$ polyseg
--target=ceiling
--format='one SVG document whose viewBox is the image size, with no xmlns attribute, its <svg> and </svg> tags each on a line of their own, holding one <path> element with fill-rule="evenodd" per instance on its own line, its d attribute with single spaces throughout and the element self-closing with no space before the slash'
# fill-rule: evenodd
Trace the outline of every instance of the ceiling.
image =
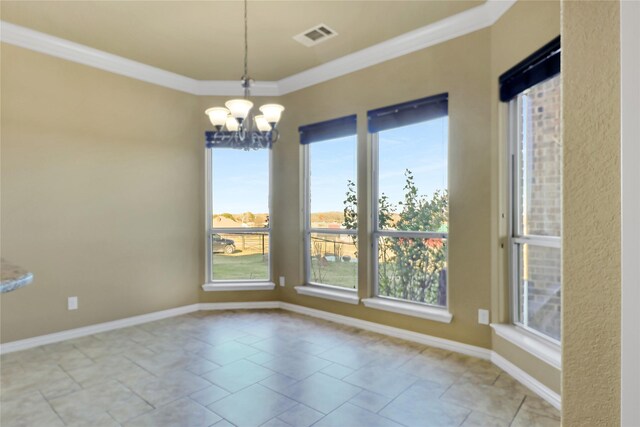
<svg viewBox="0 0 640 427">
<path fill-rule="evenodd" d="M 2 20 L 65 39 L 149 65 L 199 80 L 238 80 L 242 74 L 243 3 L 237 0 L 229 1 L 4 1 L 0 1 L 0 12 Z M 255 0 L 249 2 L 248 10 L 249 28 L 249 72 L 255 80 L 278 80 L 314 67 L 482 4 L 484 0 L 396 1 L 267 1 Z M 313 47 L 306 47 L 291 38 L 320 23 L 327 24 L 339 35 Z"/>
</svg>

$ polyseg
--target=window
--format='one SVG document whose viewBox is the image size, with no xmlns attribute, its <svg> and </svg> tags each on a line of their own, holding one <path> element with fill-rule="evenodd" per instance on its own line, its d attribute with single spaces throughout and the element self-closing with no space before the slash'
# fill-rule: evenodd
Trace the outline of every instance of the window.
<svg viewBox="0 0 640 427">
<path fill-rule="evenodd" d="M 208 165 L 209 175 L 208 219 L 209 223 L 207 247 L 208 252 L 207 261 L 209 282 L 245 282 L 250 281 L 265 282 L 271 280 L 269 256 L 270 228 L 269 220 L 270 162 L 270 150 L 264 149 L 252 151 L 216 147 L 209 150 L 210 155 Z"/>
<path fill-rule="evenodd" d="M 548 52 L 537 51 L 534 66 L 528 65 L 522 69 L 537 78 L 530 78 L 515 90 L 520 90 L 509 99 L 510 171 L 511 204 L 510 261 L 513 322 L 524 329 L 557 342 L 561 339 L 561 237 L 562 166 L 560 76 L 559 51 L 559 38 L 546 47 Z M 501 79 L 504 87 L 519 79 L 517 71 L 511 71 L 511 81 Z M 543 72 L 534 70 L 546 61 Z"/>
<path fill-rule="evenodd" d="M 300 135 L 305 157 L 306 190 L 305 223 L 305 248 L 306 284 L 330 286 L 346 289 L 356 289 L 358 276 L 357 223 L 357 153 L 356 115 L 300 127 Z"/>
<path fill-rule="evenodd" d="M 443 94 L 368 112 L 369 131 L 372 135 L 374 158 L 374 190 L 373 195 L 374 231 L 373 240 L 376 296 L 442 307 L 447 307 L 447 257 L 448 209 L 448 94 Z"/>
</svg>

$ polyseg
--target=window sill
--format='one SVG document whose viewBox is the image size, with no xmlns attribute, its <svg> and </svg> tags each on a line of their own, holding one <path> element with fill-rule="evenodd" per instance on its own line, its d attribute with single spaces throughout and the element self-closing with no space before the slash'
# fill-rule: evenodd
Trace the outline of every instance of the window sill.
<svg viewBox="0 0 640 427">
<path fill-rule="evenodd" d="M 275 288 L 275 284 L 272 282 L 217 282 L 213 283 L 207 283 L 202 285 L 202 289 L 209 292 L 222 291 L 244 291 L 267 290 L 272 290 Z"/>
<path fill-rule="evenodd" d="M 491 327 L 497 335 L 533 355 L 557 369 L 561 370 L 561 350 L 558 346 L 548 342 L 513 325 L 507 324 L 497 324 L 491 323 Z"/>
<path fill-rule="evenodd" d="M 368 298 L 362 300 L 364 305 L 369 308 L 392 312 L 409 316 L 422 318 L 445 323 L 451 323 L 453 315 L 445 309 L 423 306 L 411 303 L 384 299 L 385 298 Z"/>
<path fill-rule="evenodd" d="M 360 302 L 356 291 L 342 290 L 326 289 L 319 287 L 306 285 L 304 286 L 297 286 L 294 288 L 298 294 L 333 300 L 356 305 Z"/>
</svg>

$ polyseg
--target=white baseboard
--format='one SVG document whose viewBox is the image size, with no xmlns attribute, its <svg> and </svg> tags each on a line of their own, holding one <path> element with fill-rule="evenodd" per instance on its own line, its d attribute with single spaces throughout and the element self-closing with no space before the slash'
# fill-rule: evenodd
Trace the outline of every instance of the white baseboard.
<svg viewBox="0 0 640 427">
<path fill-rule="evenodd" d="M 557 409 L 561 410 L 561 396 L 537 380 L 520 368 L 497 353 L 492 351 L 491 358 L 491 362 L 514 378 Z"/>
<path fill-rule="evenodd" d="M 199 303 L 170 309 L 102 323 L 87 326 L 68 330 L 6 343 L 0 345 L 0 354 L 4 354 L 24 350 L 31 348 L 86 336 L 98 333 L 127 327 L 194 312 L 200 310 Z"/>
<path fill-rule="evenodd" d="M 256 302 L 235 302 L 213 303 L 199 303 L 199 310 L 203 311 L 222 310 L 254 309 L 276 309 L 280 308 L 280 301 L 260 301 Z"/>
<path fill-rule="evenodd" d="M 384 325 L 350 317 L 327 312 L 289 303 L 281 302 L 280 307 L 282 309 L 351 326 L 370 331 L 426 345 L 460 353 L 487 360 L 491 359 L 491 350 L 454 341 Z"/>
<path fill-rule="evenodd" d="M 199 311 L 250 309 L 281 309 L 346 325 L 426 345 L 460 353 L 490 361 L 537 394 L 556 408 L 560 409 L 561 400 L 560 396 L 527 373 L 495 352 L 487 349 L 458 342 L 376 323 L 293 304 L 277 301 L 265 301 L 261 302 L 240 302 L 206 303 L 195 304 L 93 325 L 11 342 L 0 345 L 0 354 L 10 353 L 49 344 L 140 324 Z"/>
</svg>

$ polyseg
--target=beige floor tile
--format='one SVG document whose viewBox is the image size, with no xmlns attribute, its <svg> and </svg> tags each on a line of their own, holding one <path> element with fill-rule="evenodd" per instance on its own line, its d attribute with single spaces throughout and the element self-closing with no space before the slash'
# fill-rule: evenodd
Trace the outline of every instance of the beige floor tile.
<svg viewBox="0 0 640 427">
<path fill-rule="evenodd" d="M 191 399 L 204 406 L 206 406 L 229 395 L 230 393 L 215 385 L 212 385 L 204 389 L 198 391 L 190 395 Z"/>
<path fill-rule="evenodd" d="M 372 412 L 378 412 L 385 406 L 393 400 L 393 399 L 367 390 L 363 390 L 362 392 L 352 398 L 349 402 L 350 403 Z"/>
<path fill-rule="evenodd" d="M 295 427 L 290 424 L 289 424 L 278 418 L 272 418 L 272 419 L 261 425 L 261 427 Z"/>
<path fill-rule="evenodd" d="M 379 354 L 371 351 L 367 351 L 366 346 L 362 346 L 355 344 L 345 344 L 330 349 L 317 355 L 319 357 L 344 366 L 354 369 L 358 369 L 373 362 L 381 357 Z"/>
<path fill-rule="evenodd" d="M 69 375 L 56 365 L 47 365 L 26 367 L 21 365 L 10 371 L 2 372 L 0 379 L 0 388 L 3 400 L 10 399 L 14 396 L 28 392 L 33 392 L 41 390 L 50 391 L 53 395 L 56 387 L 60 387 L 64 381 L 70 380 Z M 66 383 L 67 388 L 73 381 Z"/>
<path fill-rule="evenodd" d="M 317 373 L 283 390 L 283 394 L 318 411 L 327 414 L 348 401 L 362 390 L 362 389 L 340 380 L 333 378 L 321 373 Z"/>
<path fill-rule="evenodd" d="M 473 410 L 481 412 L 509 421 L 513 419 L 524 398 L 524 394 L 510 393 L 502 389 L 492 386 L 480 384 L 466 383 L 456 383 L 442 396 L 442 400 Z"/>
<path fill-rule="evenodd" d="M 124 424 L 125 427 L 207 427 L 213 425 L 223 419 L 221 417 L 206 408 L 187 398 L 183 398 L 146 414 L 138 417 Z"/>
<path fill-rule="evenodd" d="M 560 420 L 544 416 L 525 410 L 520 410 L 513 421 L 511 425 L 513 427 L 560 427 Z"/>
<path fill-rule="evenodd" d="M 33 426 L 62 427 L 64 424 L 49 404 L 38 391 L 25 394 L 3 402 L 1 406 L 0 423 L 3 427 L 29 427 Z"/>
<path fill-rule="evenodd" d="M 354 369 L 349 368 L 338 364 L 334 363 L 329 366 L 321 370 L 320 372 L 338 379 L 341 379 L 349 375 L 354 372 Z"/>
<path fill-rule="evenodd" d="M 182 397 L 190 395 L 198 391 L 208 388 L 212 384 L 200 377 L 187 371 L 175 371 L 159 377 L 153 377 L 130 381 L 125 380 L 122 382 L 137 394 L 156 407 L 167 403 Z"/>
<path fill-rule="evenodd" d="M 449 370 L 442 369 L 440 366 L 441 361 L 425 357 L 421 355 L 410 360 L 401 366 L 398 370 L 421 378 L 427 380 L 439 383 L 444 387 L 448 387 L 455 383 L 462 375 L 462 373 L 454 373 Z"/>
<path fill-rule="evenodd" d="M 420 378 L 396 370 L 392 370 L 376 367 L 366 367 L 356 371 L 352 374 L 344 378 L 343 381 L 382 395 L 390 398 L 394 398 L 414 383 Z"/>
<path fill-rule="evenodd" d="M 497 378 L 493 385 L 495 386 L 512 392 L 529 396 L 537 396 L 534 392 L 520 383 L 508 374 L 503 372 Z"/>
<path fill-rule="evenodd" d="M 268 353 L 276 355 L 285 356 L 296 352 L 316 355 L 325 351 L 328 349 L 327 347 L 303 340 L 299 339 L 296 333 L 291 339 L 282 339 L 282 337 L 265 339 L 255 343 L 252 346 Z"/>
<path fill-rule="evenodd" d="M 484 426 L 559 426 L 560 413 L 514 379 L 487 361 L 293 313 L 276 310 L 233 310 L 221 312 L 200 312 L 76 339 L 0 356 L 0 421 L 3 426 L 61 427 L 64 421 L 68 427 L 167 426 L 258 426 L 273 427 L 338 426 L 342 427 L 409 426 Z"/>
<path fill-rule="evenodd" d="M 298 382 L 298 380 L 278 373 L 276 373 L 258 383 L 273 390 L 277 392 L 282 393 L 286 389 L 294 384 Z"/>
<path fill-rule="evenodd" d="M 251 362 L 243 360 L 238 361 L 214 370 L 202 375 L 203 378 L 220 387 L 230 392 L 235 392 L 254 384 L 274 374 L 274 372 L 266 368 Z"/>
<path fill-rule="evenodd" d="M 561 415 L 559 410 L 554 407 L 539 397 L 535 396 L 527 396 L 524 401 L 522 405 L 521 410 L 525 410 L 531 412 L 544 416 L 560 420 Z"/>
<path fill-rule="evenodd" d="M 253 385 L 214 403 L 207 407 L 214 412 L 239 427 L 249 427 L 258 426 L 279 415 L 296 405 L 296 402 L 261 385 Z"/>
<path fill-rule="evenodd" d="M 467 418 L 464 422 L 461 427 L 509 427 L 511 422 L 498 418 L 492 417 L 483 413 L 474 411 Z"/>
<path fill-rule="evenodd" d="M 262 364 L 262 366 L 289 377 L 299 380 L 303 379 L 320 370 L 332 364 L 332 362 L 304 353 L 290 353 L 289 355 L 275 358 Z"/>
<path fill-rule="evenodd" d="M 50 404 L 60 416 L 66 424 L 89 425 L 96 419 L 101 418 L 106 425 L 109 417 L 118 422 L 123 422 L 153 409 L 154 408 L 125 386 L 116 381 L 109 381 L 54 399 L 50 400 Z"/>
<path fill-rule="evenodd" d="M 422 427 L 437 426 L 441 427 L 450 426 L 459 426 L 466 418 L 471 411 L 463 407 L 437 399 L 442 392 L 442 387 L 435 383 L 428 384 L 423 383 L 421 384 L 412 386 L 380 411 L 379 414 L 409 427 Z"/>
<path fill-rule="evenodd" d="M 343 427 L 347 426 L 354 427 L 401 427 L 403 426 L 389 419 L 368 411 L 352 404 L 346 403 L 316 423 L 313 427 Z"/>
<path fill-rule="evenodd" d="M 262 364 L 269 361 L 274 359 L 276 356 L 272 354 L 264 352 L 260 352 L 244 358 L 247 360 L 257 364 Z"/>
<path fill-rule="evenodd" d="M 69 370 L 68 373 L 72 378 L 82 386 L 85 387 L 116 379 L 149 378 L 151 374 L 130 360 L 120 355 L 99 358 L 91 365 L 85 367 Z"/>
<path fill-rule="evenodd" d="M 127 357 L 131 360 L 146 370 L 156 375 L 160 375 L 177 370 L 187 370 L 198 375 L 220 367 L 220 365 L 216 364 L 194 354 L 183 351 L 172 351 L 168 352 L 158 353 L 151 356 L 143 357 Z"/>
<path fill-rule="evenodd" d="M 248 345 L 232 341 L 222 344 L 210 347 L 203 351 L 196 353 L 200 356 L 219 365 L 226 365 L 245 358 L 260 352 L 260 350 Z"/>
<path fill-rule="evenodd" d="M 325 415 L 309 407 L 302 404 L 297 404 L 278 416 L 279 419 L 292 426 L 299 427 L 307 427 L 312 425 Z"/>
</svg>

